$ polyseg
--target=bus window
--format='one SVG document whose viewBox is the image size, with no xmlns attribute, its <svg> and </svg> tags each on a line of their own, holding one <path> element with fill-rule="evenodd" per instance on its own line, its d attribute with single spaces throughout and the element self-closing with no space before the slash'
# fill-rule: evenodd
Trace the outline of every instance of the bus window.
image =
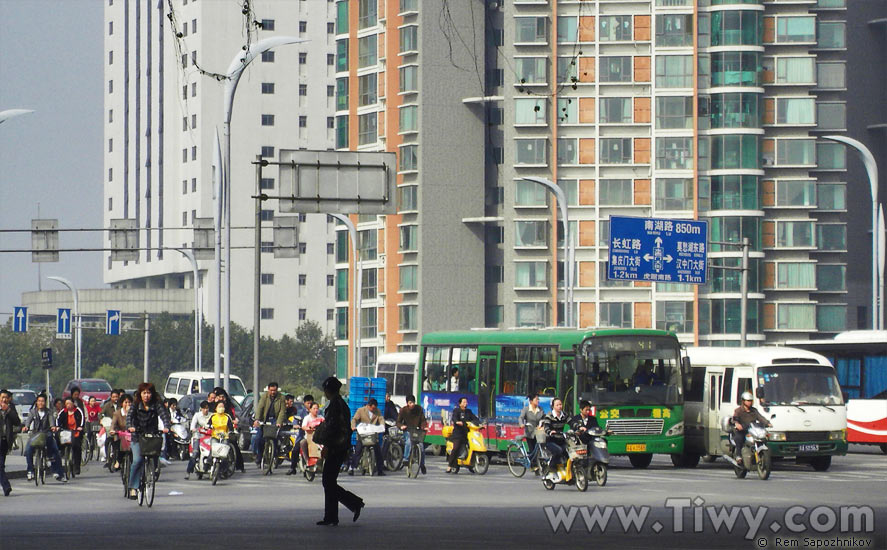
<svg viewBox="0 0 887 550">
<path fill-rule="evenodd" d="M 512 347 L 503 347 L 502 354 L 503 360 L 500 375 L 499 392 L 503 394 L 516 395 L 528 395 L 528 389 L 529 364 L 530 354 L 530 348 Z"/>
<path fill-rule="evenodd" d="M 394 390 L 393 395 L 407 396 L 414 393 L 415 364 L 399 364 L 395 367 L 397 373 L 393 384 Z"/>
<path fill-rule="evenodd" d="M 449 392 L 463 392 L 476 393 L 475 374 L 477 354 L 477 348 L 473 347 L 454 347 L 452 353 L 452 363 L 449 368 Z"/>
<path fill-rule="evenodd" d="M 737 404 L 741 404 L 741 397 L 742 393 L 747 391 L 753 394 L 752 389 L 752 380 L 749 378 L 738 378 L 737 385 Z"/>
<path fill-rule="evenodd" d="M 732 389 L 733 367 L 729 367 L 725 369 L 724 382 L 721 399 L 723 403 L 727 403 L 731 402 L 730 392 Z M 737 394 L 738 396 L 742 393 L 741 389 Z"/>
<path fill-rule="evenodd" d="M 450 348 L 442 346 L 430 346 L 425 349 L 423 391 L 446 391 L 447 377 L 448 375 L 447 370 Z"/>
<path fill-rule="evenodd" d="M 537 393 L 541 396 L 555 397 L 556 393 L 557 373 L 556 350 L 552 347 L 534 347 L 532 350 L 532 357 L 531 372 L 532 382 L 529 393 Z"/>
<path fill-rule="evenodd" d="M 495 399 L 494 394 L 497 357 L 493 354 L 485 354 L 480 357 L 478 378 L 479 382 L 478 395 L 478 416 L 482 418 L 492 418 L 494 414 Z"/>
</svg>

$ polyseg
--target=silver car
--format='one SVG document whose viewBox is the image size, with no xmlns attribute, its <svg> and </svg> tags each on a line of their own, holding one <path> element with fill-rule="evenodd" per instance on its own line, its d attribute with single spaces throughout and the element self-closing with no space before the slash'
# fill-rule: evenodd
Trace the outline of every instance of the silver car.
<svg viewBox="0 0 887 550">
<path fill-rule="evenodd" d="M 27 424 L 33 406 L 36 401 L 37 395 L 35 391 L 24 389 L 11 389 L 10 391 L 13 397 L 12 401 L 21 420 L 23 426 Z"/>
</svg>

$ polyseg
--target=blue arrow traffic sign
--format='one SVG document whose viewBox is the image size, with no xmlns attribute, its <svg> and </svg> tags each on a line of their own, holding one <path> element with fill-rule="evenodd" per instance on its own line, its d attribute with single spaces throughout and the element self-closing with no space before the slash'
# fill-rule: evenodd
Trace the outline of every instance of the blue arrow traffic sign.
<svg viewBox="0 0 887 550">
<path fill-rule="evenodd" d="M 107 310 L 106 321 L 106 334 L 111 335 L 120 335 L 120 330 L 121 314 L 120 310 Z"/>
<path fill-rule="evenodd" d="M 71 335 L 71 309 L 67 308 L 58 308 L 57 313 L 57 335 Z"/>
<path fill-rule="evenodd" d="M 27 332 L 28 328 L 28 307 L 15 307 L 13 317 L 13 331 L 23 333 Z"/>
<path fill-rule="evenodd" d="M 633 280 L 705 285 L 707 268 L 707 222 L 703 221 L 610 216 L 610 235 L 607 276 L 608 280 Z"/>
</svg>

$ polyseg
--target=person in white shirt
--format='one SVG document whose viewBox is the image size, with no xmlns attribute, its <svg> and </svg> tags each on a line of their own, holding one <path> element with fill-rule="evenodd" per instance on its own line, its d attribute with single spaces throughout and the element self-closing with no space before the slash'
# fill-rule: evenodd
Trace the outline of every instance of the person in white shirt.
<svg viewBox="0 0 887 550">
<path fill-rule="evenodd" d="M 193 472 L 200 453 L 200 434 L 199 430 L 208 428 L 210 416 L 209 409 L 210 406 L 208 401 L 201 402 L 199 412 L 194 415 L 191 421 L 191 434 L 193 439 L 192 446 L 193 450 L 186 470 L 186 475 L 184 479 L 188 480 Z"/>
</svg>

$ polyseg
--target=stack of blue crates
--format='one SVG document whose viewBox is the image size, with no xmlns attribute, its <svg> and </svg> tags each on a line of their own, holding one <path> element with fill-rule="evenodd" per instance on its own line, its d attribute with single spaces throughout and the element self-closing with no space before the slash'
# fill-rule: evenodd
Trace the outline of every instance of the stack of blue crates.
<svg viewBox="0 0 887 550">
<path fill-rule="evenodd" d="M 353 416 L 360 407 L 364 407 L 371 398 L 375 398 L 379 406 L 380 415 L 384 409 L 385 397 L 387 390 L 387 382 L 385 378 L 379 377 L 374 378 L 364 377 L 351 377 L 349 380 L 349 386 L 348 405 Z M 356 431 L 352 435 L 352 445 L 356 445 L 356 438 L 357 436 Z"/>
</svg>

